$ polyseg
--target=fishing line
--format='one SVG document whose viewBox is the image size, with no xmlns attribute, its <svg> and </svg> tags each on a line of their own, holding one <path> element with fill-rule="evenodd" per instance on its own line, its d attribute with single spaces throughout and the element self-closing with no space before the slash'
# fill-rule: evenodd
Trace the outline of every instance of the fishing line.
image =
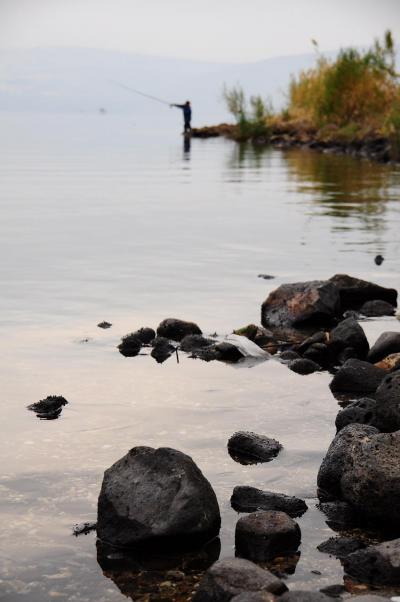
<svg viewBox="0 0 400 602">
<path fill-rule="evenodd" d="M 129 91 L 135 93 L 144 97 L 149 98 L 157 102 L 170 106 L 172 104 L 164 100 L 149 94 L 147 94 L 136 89 L 125 85 L 119 82 L 112 80 L 107 80 L 111 83 Z"/>
</svg>

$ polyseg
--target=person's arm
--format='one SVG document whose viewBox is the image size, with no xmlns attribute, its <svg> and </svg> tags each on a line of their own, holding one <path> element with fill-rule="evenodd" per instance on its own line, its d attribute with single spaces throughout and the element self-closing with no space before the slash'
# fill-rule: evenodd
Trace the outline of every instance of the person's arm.
<svg viewBox="0 0 400 602">
<path fill-rule="evenodd" d="M 170 104 L 170 107 L 175 107 L 183 109 L 185 105 L 175 104 Z"/>
</svg>

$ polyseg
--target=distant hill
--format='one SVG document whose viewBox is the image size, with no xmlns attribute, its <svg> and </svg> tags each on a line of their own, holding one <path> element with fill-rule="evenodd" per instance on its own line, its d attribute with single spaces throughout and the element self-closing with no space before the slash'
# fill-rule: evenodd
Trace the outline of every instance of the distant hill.
<svg viewBox="0 0 400 602">
<path fill-rule="evenodd" d="M 129 92 L 113 84 L 110 79 L 172 102 L 183 102 L 187 99 L 191 99 L 194 110 L 194 124 L 200 125 L 230 120 L 221 97 L 224 83 L 230 86 L 239 82 L 248 94 L 258 93 L 271 98 L 276 108 L 284 104 L 284 95 L 291 75 L 314 64 L 315 54 L 273 58 L 258 62 L 241 64 L 214 63 L 137 55 L 105 50 L 77 48 L 38 48 L 29 50 L 9 50 L 0 52 L 0 110 L 25 111 L 94 113 L 103 108 L 110 113 L 129 113 L 140 119 L 166 119 L 176 122 L 176 115 L 160 104 Z"/>
</svg>

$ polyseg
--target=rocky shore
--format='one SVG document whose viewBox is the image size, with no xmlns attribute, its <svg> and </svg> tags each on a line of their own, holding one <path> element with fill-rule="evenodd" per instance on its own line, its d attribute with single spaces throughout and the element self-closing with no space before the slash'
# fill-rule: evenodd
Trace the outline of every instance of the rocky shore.
<svg viewBox="0 0 400 602">
<path fill-rule="evenodd" d="M 366 315 L 394 315 L 397 305 L 397 291 L 344 274 L 337 274 L 327 280 L 284 284 L 273 290 L 261 305 L 261 325 L 249 324 L 224 337 L 205 335 L 196 323 L 173 318 L 164 319 L 156 329 L 144 327 L 124 336 L 117 349 L 128 361 L 140 354 L 150 355 L 158 364 L 182 353 L 195 360 L 234 363 L 277 361 L 303 376 L 322 371 L 332 374 L 330 388 L 341 404 L 336 420 L 337 432 L 316 475 L 316 488 L 320 509 L 326 516 L 327 522 L 339 535 L 319 543 L 318 551 L 336 556 L 343 565 L 344 583 L 336 598 L 362 592 L 378 592 L 379 596 L 359 596 L 361 602 L 385 600 L 400 588 L 400 332 L 384 331 L 371 347 L 361 325 Z M 123 593 L 138 601 L 250 602 L 279 600 L 324 601 L 333 599 L 330 591 L 288 591 L 284 577 L 294 572 L 300 556 L 301 530 L 296 518 L 308 511 L 305 501 L 293 496 L 239 484 L 232 492 L 231 507 L 242 515 L 237 521 L 235 533 L 235 557 L 219 560 L 221 517 L 218 499 L 211 484 L 189 456 L 173 448 L 135 447 L 106 470 L 98 500 L 97 526 L 87 523 L 74 527 L 75 536 L 97 529 L 97 557 L 105 575 L 111 578 Z M 227 440 L 227 451 L 234 461 L 246 464 L 274 461 L 284 447 L 272 434 L 238 431 Z M 51 396 L 28 409 L 59 414 L 67 402 L 63 397 Z"/>
<path fill-rule="evenodd" d="M 256 146 L 271 146 L 275 148 L 286 150 L 296 148 L 313 150 L 325 153 L 342 154 L 360 158 L 364 158 L 382 163 L 399 163 L 398 154 L 393 150 L 393 146 L 389 138 L 376 134 L 369 134 L 362 138 L 344 137 L 338 134 L 335 127 L 327 128 L 322 133 L 310 128 L 298 127 L 282 122 L 278 124 L 273 124 L 265 135 L 253 137 L 244 140 L 239 137 L 237 124 L 224 124 L 214 126 L 207 126 L 192 129 L 192 136 L 196 138 L 212 138 L 221 136 L 241 142 L 247 141 Z"/>
</svg>

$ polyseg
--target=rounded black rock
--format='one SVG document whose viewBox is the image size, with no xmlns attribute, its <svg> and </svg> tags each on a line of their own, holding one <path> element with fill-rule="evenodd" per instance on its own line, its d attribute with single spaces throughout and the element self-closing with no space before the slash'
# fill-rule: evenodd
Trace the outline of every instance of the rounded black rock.
<svg viewBox="0 0 400 602">
<path fill-rule="evenodd" d="M 340 368 L 335 375 L 329 386 L 332 392 L 363 393 L 374 393 L 386 374 L 385 371 L 367 362 L 354 358 L 346 361 Z"/>
<path fill-rule="evenodd" d="M 154 330 L 152 328 L 148 327 L 142 327 L 133 333 L 133 335 L 137 337 L 141 342 L 142 344 L 147 345 L 155 338 L 156 334 Z"/>
<path fill-rule="evenodd" d="M 257 434 L 253 432 L 240 431 L 233 434 L 229 440 L 227 446 L 231 457 L 240 463 L 244 464 L 248 464 L 260 462 L 267 462 L 276 457 L 282 448 L 282 445 L 276 440 L 263 435 Z"/>
<path fill-rule="evenodd" d="M 192 334 L 197 334 L 201 336 L 202 332 L 198 326 L 198 325 L 192 322 L 188 322 L 183 320 L 172 318 L 167 318 L 160 323 L 157 329 L 157 335 L 160 336 L 177 341 L 181 341 L 185 336 Z"/>
<path fill-rule="evenodd" d="M 142 344 L 139 338 L 133 333 L 131 333 L 122 338 L 121 342 L 118 346 L 119 352 L 126 357 L 133 357 L 137 355 L 140 351 Z"/>
<path fill-rule="evenodd" d="M 239 519 L 236 526 L 235 539 L 236 555 L 255 561 L 267 561 L 279 556 L 293 554 L 297 550 L 301 540 L 301 533 L 298 524 L 284 512 L 276 511 L 258 511 L 250 514 Z"/>
<path fill-rule="evenodd" d="M 308 375 L 321 370 L 321 366 L 315 362 L 309 359 L 305 358 L 299 358 L 301 359 L 296 359 L 290 362 L 288 366 L 290 370 L 298 374 L 303 375 Z"/>
<path fill-rule="evenodd" d="M 166 448 L 135 447 L 113 465 L 105 472 L 98 502 L 98 514 L 97 529 L 98 537 L 108 543 L 117 547 L 154 546 L 160 547 L 165 545 L 172 549 L 184 546 L 193 547 L 216 536 L 220 528 L 220 514 L 217 499 L 210 484 L 190 457 L 177 450 Z"/>
<path fill-rule="evenodd" d="M 306 504 L 303 500 L 293 496 L 288 496 L 284 494 L 261 490 L 250 486 L 236 486 L 233 491 L 231 498 L 231 505 L 233 509 L 239 512 L 253 512 L 259 510 L 276 510 L 284 512 L 293 518 L 300 516 L 306 512 L 308 508 Z"/>
</svg>

